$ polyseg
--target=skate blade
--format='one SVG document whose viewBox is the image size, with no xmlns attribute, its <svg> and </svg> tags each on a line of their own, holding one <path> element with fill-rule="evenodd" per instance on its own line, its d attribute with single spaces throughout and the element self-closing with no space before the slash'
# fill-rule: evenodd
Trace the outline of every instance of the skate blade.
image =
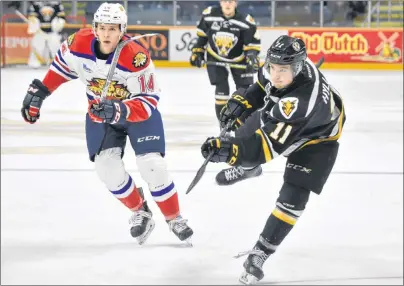
<svg viewBox="0 0 404 286">
<path fill-rule="evenodd" d="M 144 243 L 148 238 L 153 230 L 155 226 L 155 222 L 152 220 L 150 220 L 150 222 L 147 227 L 146 231 L 140 236 L 135 239 L 137 240 L 139 245 L 145 244 Z"/>
<path fill-rule="evenodd" d="M 192 236 L 191 236 L 185 240 L 186 245 L 189 247 L 193 247 L 192 238 Z"/>
<path fill-rule="evenodd" d="M 240 276 L 239 280 L 242 284 L 249 285 L 255 285 L 258 281 L 258 279 L 254 276 L 244 271 L 242 275 Z"/>
</svg>

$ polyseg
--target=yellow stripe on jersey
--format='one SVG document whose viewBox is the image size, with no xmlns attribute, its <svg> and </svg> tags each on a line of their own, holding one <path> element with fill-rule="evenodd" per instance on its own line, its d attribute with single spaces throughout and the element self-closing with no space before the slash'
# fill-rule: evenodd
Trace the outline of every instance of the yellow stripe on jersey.
<svg viewBox="0 0 404 286">
<path fill-rule="evenodd" d="M 275 208 L 272 213 L 275 217 L 282 221 L 287 223 L 291 225 L 295 225 L 298 219 L 288 214 L 277 208 Z"/>
<path fill-rule="evenodd" d="M 326 138 L 317 139 L 311 140 L 302 145 L 302 146 L 298 148 L 301 149 L 306 146 L 311 145 L 317 144 L 323 142 L 331 141 L 335 141 L 339 139 L 342 133 L 342 127 L 344 115 L 344 107 L 342 104 L 342 108 L 338 123 L 338 131 L 336 135 Z"/>
<path fill-rule="evenodd" d="M 269 146 L 267 141 L 266 140 L 265 136 L 262 131 L 263 130 L 259 129 L 254 133 L 258 133 L 256 134 L 260 135 L 262 142 L 262 148 L 264 153 L 265 159 L 266 163 L 267 162 L 273 159 L 273 157 Z"/>
<path fill-rule="evenodd" d="M 215 104 L 218 105 L 224 105 L 228 102 L 225 100 L 215 100 Z"/>
<path fill-rule="evenodd" d="M 257 82 L 258 84 L 262 89 L 263 90 L 265 91 L 265 88 L 259 81 L 258 79 Z"/>
<path fill-rule="evenodd" d="M 242 49 L 245 51 L 254 50 L 261 51 L 261 50 L 260 46 L 246 46 Z"/>
</svg>

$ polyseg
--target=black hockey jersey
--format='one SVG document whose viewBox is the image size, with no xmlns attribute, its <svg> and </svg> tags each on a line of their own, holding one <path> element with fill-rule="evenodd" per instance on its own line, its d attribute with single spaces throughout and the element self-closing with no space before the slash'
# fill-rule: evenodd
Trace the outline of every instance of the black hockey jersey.
<svg viewBox="0 0 404 286">
<path fill-rule="evenodd" d="M 316 144 L 327 141 L 339 140 L 346 117 L 343 102 L 338 92 L 328 83 L 326 78 L 321 72 L 311 61 L 307 60 L 301 72 L 297 76 L 291 85 L 283 89 L 277 89 L 271 85 L 268 73 L 264 67 L 259 70 L 258 81 L 248 88 L 244 96 L 252 106 L 252 111 L 261 108 L 261 128 L 255 131 L 255 135 L 242 143 L 242 147 L 250 151 L 245 152 L 241 164 L 245 166 L 255 166 L 269 161 L 280 155 L 287 156 L 291 153 L 312 144 Z"/>
<path fill-rule="evenodd" d="M 51 32 L 51 24 L 52 20 L 56 17 L 65 18 L 65 14 L 63 5 L 57 1 L 36 1 L 32 2 L 29 8 L 28 17 L 33 17 L 31 16 L 37 17 L 41 24 L 41 29 L 45 32 Z"/>
<path fill-rule="evenodd" d="M 197 32 L 198 40 L 194 47 L 205 48 L 208 53 L 213 56 L 216 60 L 226 62 L 241 62 L 244 58 L 244 51 L 254 50 L 258 54 L 260 51 L 260 37 L 254 19 L 249 15 L 244 15 L 237 11 L 232 18 L 227 18 L 224 16 L 220 7 L 214 7 L 210 6 L 203 11 L 201 19 L 197 27 Z"/>
</svg>

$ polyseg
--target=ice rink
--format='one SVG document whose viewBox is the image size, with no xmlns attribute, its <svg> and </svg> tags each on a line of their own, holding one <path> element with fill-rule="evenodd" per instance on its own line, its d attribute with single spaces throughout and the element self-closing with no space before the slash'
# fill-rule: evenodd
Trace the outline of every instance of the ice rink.
<svg viewBox="0 0 404 286">
<path fill-rule="evenodd" d="M 20 108 L 29 84 L 34 78 L 42 79 L 46 70 L 1 69 L 1 284 L 12 284 L 237 284 L 245 257 L 238 259 L 232 257 L 238 253 L 252 248 L 273 208 L 283 181 L 284 158 L 280 157 L 265 165 L 263 176 L 244 181 L 231 187 L 219 187 L 214 180 L 216 173 L 227 165 L 209 164 L 205 176 L 188 196 L 185 191 L 203 161 L 199 147 L 206 137 L 215 135 L 219 132 L 214 113 L 214 88 L 210 86 L 205 69 L 157 69 L 162 92 L 160 103 L 166 130 L 168 166 L 178 190 L 183 215 L 194 230 L 193 248 L 185 246 L 171 233 L 138 172 L 132 150 L 126 150 L 125 165 L 139 185 L 144 187 L 156 221 L 156 228 L 145 245 L 139 246 L 130 235 L 128 221 L 131 213 L 113 197 L 99 180 L 87 155 L 84 128 L 84 121 L 87 105 L 84 85 L 78 80 L 65 84 L 43 103 L 40 121 L 34 125 L 26 124 L 21 117 Z M 263 267 L 266 275 L 260 284 L 289 285 L 338 284 L 403 284 L 403 72 L 345 71 L 325 70 L 328 81 L 338 89 L 344 98 L 347 120 L 340 141 L 339 157 L 321 196 L 312 194 L 305 212 L 288 237 Z"/>
</svg>

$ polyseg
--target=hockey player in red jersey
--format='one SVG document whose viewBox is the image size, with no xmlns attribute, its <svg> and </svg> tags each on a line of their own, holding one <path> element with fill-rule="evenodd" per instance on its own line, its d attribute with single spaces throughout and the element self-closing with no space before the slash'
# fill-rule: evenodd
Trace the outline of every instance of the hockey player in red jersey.
<svg viewBox="0 0 404 286">
<path fill-rule="evenodd" d="M 107 99 L 100 102 L 100 96 L 103 89 L 115 49 L 120 41 L 129 38 L 124 35 L 127 25 L 127 13 L 121 4 L 103 3 L 95 13 L 92 29 L 82 29 L 69 37 L 61 46 L 43 81 L 36 79 L 29 86 L 21 111 L 23 118 L 30 123 L 34 123 L 40 118 L 40 109 L 44 100 L 62 84 L 70 80 L 79 78 L 86 86 L 86 93 L 89 104 L 86 120 L 86 139 L 90 160 L 94 162 L 96 171 L 100 179 L 114 196 L 133 212 L 131 219 L 131 235 L 137 239 L 140 245 L 144 243 L 154 228 L 155 223 L 142 191 L 126 171 L 122 160 L 127 137 L 129 137 L 132 147 L 135 151 L 138 168 L 143 180 L 148 183 L 149 190 L 165 218 L 169 227 L 181 241 L 190 239 L 193 232 L 181 215 L 176 187 L 168 172 L 164 158 L 165 152 L 165 144 L 164 131 L 161 116 L 157 108 L 160 92 L 153 63 L 147 50 L 136 41 L 131 42 L 122 49 L 111 83 L 108 88 Z"/>
</svg>

